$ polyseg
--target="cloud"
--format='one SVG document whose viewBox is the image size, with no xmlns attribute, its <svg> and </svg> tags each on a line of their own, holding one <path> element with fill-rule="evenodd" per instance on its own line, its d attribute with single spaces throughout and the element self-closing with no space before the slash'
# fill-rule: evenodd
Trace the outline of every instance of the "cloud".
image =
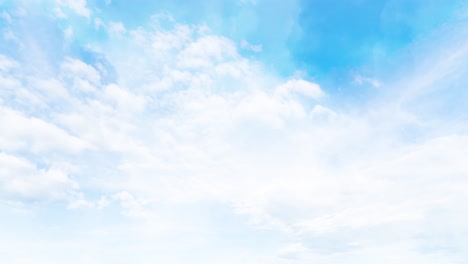
<svg viewBox="0 0 468 264">
<path fill-rule="evenodd" d="M 360 75 L 356 75 L 354 78 L 354 82 L 355 82 L 360 85 L 367 84 L 368 84 L 375 88 L 380 88 L 382 85 L 380 81 L 376 79 L 368 77 L 365 77 Z"/>
<path fill-rule="evenodd" d="M 279 92 L 284 94 L 293 93 L 297 93 L 307 97 L 309 97 L 313 99 L 317 99 L 322 97 L 325 95 L 318 84 L 310 82 L 300 79 L 292 79 L 281 85 L 277 88 Z"/>
<path fill-rule="evenodd" d="M 463 224 L 468 219 L 463 202 L 466 198 L 467 152 L 468 142 L 463 121 L 463 117 L 457 110 L 453 120 L 445 118 L 438 122 L 404 104 L 394 103 L 401 96 L 425 105 L 427 99 L 418 92 L 445 80 L 446 73 L 461 72 L 465 50 L 461 49 L 452 59 L 434 54 L 435 76 L 413 90 L 390 82 L 380 88 L 378 95 L 362 105 L 347 101 L 335 101 L 334 94 L 306 78 L 278 76 L 260 62 L 242 55 L 235 41 L 193 25 L 181 24 L 167 14 L 155 17 L 149 25 L 133 28 L 120 24 L 126 34 L 107 36 L 109 40 L 88 43 L 89 48 L 108 60 L 120 77 L 104 82 L 104 71 L 84 56 L 66 55 L 50 63 L 55 72 L 23 72 L 25 62 L 9 54 L 0 56 L 0 81 L 3 88 L 0 92 L 0 187 L 4 198 L 14 204 L 31 200 L 46 201 L 43 206 L 66 217 L 92 215 L 96 230 L 70 220 L 63 230 L 87 231 L 86 235 L 103 243 L 114 239 L 115 233 L 122 234 L 122 252 L 137 256 L 148 247 L 152 253 L 142 252 L 142 258 L 152 256 L 154 247 L 174 256 L 194 255 L 180 252 L 210 248 L 208 260 L 218 259 L 218 255 L 239 256 L 239 262 L 270 263 L 285 261 L 328 263 L 367 263 L 376 256 L 400 254 L 394 262 L 409 263 L 459 255 L 439 249 L 437 257 L 423 252 L 442 236 L 452 236 L 461 244 L 450 243 L 454 250 L 461 250 L 464 241 Z M 91 259 L 109 260 L 92 250 L 86 249 Z M 426 74 L 406 78 L 420 84 Z M 434 231 L 438 232 L 431 240 L 417 239 Z M 443 87 L 464 79 L 460 73 Z M 387 91 L 387 87 L 395 87 L 396 96 Z M 65 237 L 52 242 L 62 245 Z M 129 246 L 128 239 L 134 239 L 137 243 Z"/>
<path fill-rule="evenodd" d="M 0 155 L 0 187 L 3 198 L 15 198 L 19 197 L 25 199 L 62 199 L 66 197 L 68 193 L 78 188 L 78 183 L 70 178 L 65 171 L 58 168 L 51 167 L 47 169 L 39 169 L 32 163 L 22 158 L 1 152 Z"/>
<path fill-rule="evenodd" d="M 68 27 L 68 28 L 64 30 L 65 41 L 66 40 L 71 41 L 73 37 L 73 29 L 70 27 Z"/>
<path fill-rule="evenodd" d="M 100 74 L 96 69 L 89 65 L 77 59 L 71 58 L 65 58 L 65 59 L 61 66 L 61 77 L 67 84 L 71 84 L 74 88 L 86 92 L 91 92 L 95 91 L 95 87 L 100 81 Z"/>
<path fill-rule="evenodd" d="M 181 51 L 178 56 L 178 65 L 183 68 L 191 68 L 208 67 L 215 63 L 229 59 L 234 58 L 238 56 L 236 48 L 234 43 L 230 40 L 226 38 L 217 36 L 202 36 L 194 42 L 187 45 L 184 50 Z"/>
<path fill-rule="evenodd" d="M 12 18 L 8 12 L 4 11 L 0 14 L 0 18 L 4 19 L 7 23 L 11 24 L 12 22 Z"/>
<path fill-rule="evenodd" d="M 91 11 L 87 8 L 87 4 L 86 0 L 57 0 L 57 5 L 59 6 L 68 8 L 72 10 L 77 14 L 83 16 L 90 19 Z M 59 10 L 59 17 L 63 16 L 61 12 Z"/>
<path fill-rule="evenodd" d="M 132 217 L 144 217 L 148 215 L 148 211 L 147 213 L 144 208 L 145 201 L 140 199 L 136 199 L 134 196 L 127 192 L 123 191 L 112 196 L 114 200 L 115 200 L 119 201 L 122 207 L 124 215 Z"/>
<path fill-rule="evenodd" d="M 10 58 L 7 57 L 7 56 L 0 54 L 0 71 L 5 72 L 9 71 L 10 70 L 18 67 L 19 65 L 18 63 Z"/>
<path fill-rule="evenodd" d="M 321 105 L 318 104 L 314 106 L 309 115 L 312 119 L 326 119 L 335 118 L 337 117 L 337 113 L 332 110 Z"/>
<path fill-rule="evenodd" d="M 69 134 L 65 131 L 54 125 L 35 117 L 28 117 L 19 112 L 0 106 L 0 121 L 3 125 L 3 128 L 0 133 L 0 147 L 5 150 L 14 151 L 23 150 L 34 153 L 41 153 L 53 151 L 59 151 L 65 153 L 78 153 L 87 149 L 91 146 L 85 141 Z"/>
<path fill-rule="evenodd" d="M 298 258 L 300 254 L 307 251 L 307 247 L 306 249 L 302 244 L 298 243 L 293 243 L 295 244 L 291 244 L 283 248 L 279 251 L 279 254 L 280 258 L 292 259 L 293 260 Z"/>
<path fill-rule="evenodd" d="M 117 108 L 124 112 L 141 112 L 144 110 L 146 103 L 145 97 L 132 94 L 132 93 L 126 90 L 121 88 L 114 84 L 110 84 L 104 88 L 104 92 L 103 97 L 107 99 L 111 102 L 116 105 L 116 109 Z"/>
<path fill-rule="evenodd" d="M 256 52 L 261 52 L 262 50 L 262 45 L 255 45 L 251 44 L 248 42 L 244 40 L 242 42 L 241 40 L 240 46 L 243 50 L 244 49 L 250 50 Z"/>
<path fill-rule="evenodd" d="M 107 29 L 110 34 L 117 36 L 119 36 L 125 33 L 126 31 L 125 27 L 124 26 L 121 22 L 110 22 L 108 25 L 108 29 Z M 96 24 L 99 25 L 99 23 Z"/>
</svg>

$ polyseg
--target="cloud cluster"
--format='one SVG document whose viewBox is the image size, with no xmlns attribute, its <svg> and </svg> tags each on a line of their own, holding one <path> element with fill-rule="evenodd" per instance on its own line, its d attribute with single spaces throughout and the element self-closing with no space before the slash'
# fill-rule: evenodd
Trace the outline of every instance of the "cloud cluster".
<svg viewBox="0 0 468 264">
<path fill-rule="evenodd" d="M 283 238 L 260 253 L 247 249 L 244 259 L 266 263 L 311 263 L 368 263 L 384 251 L 398 255 L 391 260 L 400 263 L 435 263 L 444 258 L 465 256 L 461 251 L 467 230 L 458 221 L 468 220 L 467 207 L 461 202 L 467 199 L 468 139 L 463 126 L 454 126 L 450 119 L 435 121 L 408 105 L 408 101 L 425 103 L 445 76 L 450 76 L 450 82 L 459 82 L 462 77 L 450 71 L 466 65 L 467 48 L 460 48 L 448 59 L 435 54 L 438 64 L 420 66 L 421 71 L 444 69 L 437 76 L 422 83 L 420 76 L 405 79 L 415 87 L 396 94 L 385 91 L 371 102 L 349 108 L 341 106 L 316 83 L 305 79 L 280 77 L 267 70 L 261 63 L 242 55 L 239 49 L 248 48 L 260 53 L 262 48 L 212 33 L 204 26 L 181 24 L 167 14 L 153 16 L 149 25 L 131 29 L 118 22 L 97 20 L 107 32 L 107 41 L 89 43 L 85 48 L 108 59 L 109 66 L 87 58 L 69 54 L 57 60 L 42 61 L 53 69 L 52 74 L 22 72 L 21 67 L 28 61 L 8 54 L 0 54 L 0 200 L 11 202 L 52 204 L 65 201 L 68 210 L 87 210 L 97 213 L 115 210 L 132 221 L 138 221 L 136 234 L 142 237 L 139 245 L 152 245 L 157 234 L 163 233 L 154 223 L 167 227 L 165 235 L 186 232 L 209 245 L 197 232 L 208 234 L 217 228 L 223 229 L 223 220 L 206 225 L 224 210 L 229 210 L 229 217 L 243 223 L 232 225 L 240 229 L 245 225 Z M 58 1 L 60 7 L 68 6 L 81 16 L 91 17 L 85 2 Z M 112 70 L 114 66 L 118 76 L 114 81 L 106 80 L 105 73 Z M 444 236 L 454 237 L 446 247 L 436 244 Z M 371 79 L 360 77 L 355 81 L 381 87 Z M 173 253 L 178 243 L 171 240 Z M 231 234 L 226 229 L 220 235 Z"/>
</svg>

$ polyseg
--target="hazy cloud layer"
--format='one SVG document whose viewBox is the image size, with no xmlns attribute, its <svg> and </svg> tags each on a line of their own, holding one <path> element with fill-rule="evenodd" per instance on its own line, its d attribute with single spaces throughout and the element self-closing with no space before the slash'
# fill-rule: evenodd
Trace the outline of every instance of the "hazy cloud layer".
<svg viewBox="0 0 468 264">
<path fill-rule="evenodd" d="M 345 100 L 303 72 L 284 77 L 251 54 L 262 53 L 262 43 L 239 41 L 211 30 L 209 25 L 178 21 L 167 12 L 157 13 L 136 28 L 106 16 L 106 11 L 83 1 L 39 1 L 29 7 L 21 1 L 2 11 L 2 44 L 0 48 L 0 147 L 0 260 L 10 263 L 337 263 L 461 263 L 466 259 L 468 208 L 464 203 L 468 198 L 468 147 L 466 93 L 468 50 L 466 16 L 458 17 L 405 47 L 383 75 L 370 77 L 365 73 L 354 73 L 350 85 L 372 86 L 372 93 L 362 98 Z M 37 28 L 47 29 L 47 35 L 36 35 Z"/>
</svg>

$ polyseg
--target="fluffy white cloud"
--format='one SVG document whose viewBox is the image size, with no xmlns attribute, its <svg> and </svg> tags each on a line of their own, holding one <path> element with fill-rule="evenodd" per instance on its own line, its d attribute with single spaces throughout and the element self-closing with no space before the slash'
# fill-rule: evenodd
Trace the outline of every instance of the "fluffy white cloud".
<svg viewBox="0 0 468 264">
<path fill-rule="evenodd" d="M 284 94 L 291 93 L 296 93 L 300 94 L 304 96 L 310 97 L 314 99 L 317 99 L 324 96 L 325 95 L 318 84 L 299 79 L 292 79 L 281 85 L 277 88 L 279 92 Z"/>
<path fill-rule="evenodd" d="M 0 188 L 3 198 L 7 198 L 11 197 L 15 198 L 32 199 L 38 198 L 45 199 L 49 198 L 56 199 L 64 199 L 69 193 L 78 188 L 78 184 L 67 175 L 67 172 L 59 168 L 52 167 L 45 169 L 39 169 L 32 163 L 22 158 L 1 152 L 0 155 Z"/>
<path fill-rule="evenodd" d="M 178 58 L 178 66 L 184 68 L 197 68 L 208 67 L 213 66 L 213 64 L 232 59 L 238 56 L 238 54 L 234 43 L 230 40 L 226 38 L 217 36 L 211 36 L 202 36 L 194 41 L 190 43 L 179 53 Z"/>
</svg>

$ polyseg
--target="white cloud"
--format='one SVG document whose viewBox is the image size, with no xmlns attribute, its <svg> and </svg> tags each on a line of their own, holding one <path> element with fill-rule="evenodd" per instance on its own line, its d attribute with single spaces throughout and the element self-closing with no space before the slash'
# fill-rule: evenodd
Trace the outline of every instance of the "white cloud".
<svg viewBox="0 0 468 264">
<path fill-rule="evenodd" d="M 217 36 L 204 36 L 191 43 L 190 43 L 183 49 L 178 56 L 178 65 L 183 68 L 199 68 L 212 66 L 214 64 L 225 60 L 234 58 L 238 56 L 236 48 L 234 43 L 230 40 L 226 38 Z"/>
<path fill-rule="evenodd" d="M 37 91 L 38 93 L 43 95 L 44 100 L 46 100 L 50 102 L 56 100 L 60 100 L 67 101 L 72 100 L 67 90 L 61 82 L 55 79 L 40 79 L 32 77 L 27 80 L 28 87 L 31 87 L 31 90 Z"/>
<path fill-rule="evenodd" d="M 80 78 L 95 84 L 99 82 L 100 78 L 98 71 L 91 66 L 77 59 L 71 58 L 66 58 L 61 66 L 62 74 L 64 78 Z"/>
<path fill-rule="evenodd" d="M 104 22 L 99 18 L 95 18 L 94 21 L 94 28 L 97 30 L 101 28 L 102 27 L 104 27 Z"/>
<path fill-rule="evenodd" d="M 330 109 L 318 104 L 314 106 L 309 115 L 312 119 L 325 119 L 329 120 L 337 117 L 337 113 Z"/>
<path fill-rule="evenodd" d="M 86 92 L 91 93 L 96 91 L 96 87 L 100 81 L 100 75 L 98 71 L 93 67 L 85 63 L 80 60 L 72 58 L 66 58 L 61 66 L 61 79 L 68 83 L 72 85 L 74 89 Z"/>
<path fill-rule="evenodd" d="M 86 0 L 58 0 L 56 1 L 59 6 L 69 8 L 75 12 L 76 14 L 89 18 L 91 14 L 91 11 L 87 8 L 87 4 Z M 60 12 L 58 12 L 58 14 L 63 14 Z"/>
<path fill-rule="evenodd" d="M 125 33 L 126 33 L 127 30 L 126 29 L 122 22 L 110 22 L 107 27 L 110 34 L 114 35 L 115 36 L 120 36 Z M 99 22 L 97 22 L 96 25 L 99 25 Z"/>
<path fill-rule="evenodd" d="M 88 208 L 92 208 L 95 206 L 94 203 L 91 202 L 85 199 L 83 193 L 73 193 L 69 199 L 70 200 L 67 206 L 67 209 L 71 209 Z"/>
<path fill-rule="evenodd" d="M 151 44 L 150 46 L 153 51 L 152 53 L 161 56 L 167 55 L 166 53 L 173 50 L 181 49 L 192 37 L 193 32 L 193 28 L 187 25 L 178 24 L 174 24 L 172 30 L 156 26 L 158 30 L 154 32 L 149 32 L 141 28 L 134 30 L 130 32 L 134 41 L 138 44 L 147 47 L 149 42 Z M 154 17 L 153 19 L 155 24 L 158 25 L 160 20 L 165 19 L 160 17 Z M 172 21 L 172 18 L 168 18 L 168 19 Z"/>
<path fill-rule="evenodd" d="M 360 85 L 367 84 L 368 84 L 375 88 L 380 88 L 382 85 L 380 81 L 376 79 L 368 77 L 365 77 L 360 75 L 356 75 L 354 78 L 354 82 L 355 82 Z"/>
<path fill-rule="evenodd" d="M 119 188 L 171 203 L 182 203 L 212 199 L 233 205 L 239 214 L 251 216 L 253 225 L 282 230 L 289 233 L 332 232 L 341 228 L 359 229 L 399 222 L 422 222 L 431 205 L 414 201 L 405 207 L 400 200 L 392 202 L 371 198 L 379 193 L 383 196 L 392 196 L 395 180 L 376 172 L 369 173 L 369 168 L 385 162 L 391 162 L 408 151 L 391 129 L 401 125 L 401 120 L 393 118 L 394 113 L 380 112 L 375 117 L 375 110 L 363 109 L 364 113 L 344 113 L 319 105 L 314 106 L 309 115 L 305 114 L 307 107 L 290 95 L 297 94 L 316 99 L 324 98 L 325 94 L 317 84 L 298 78 L 283 81 L 272 78 L 254 63 L 241 58 L 232 43 L 222 38 L 204 35 L 199 37 L 188 28 L 187 33 L 179 34 L 180 28 L 163 33 L 173 37 L 170 52 L 166 48 L 166 58 L 156 54 L 137 64 L 145 74 L 159 77 L 151 80 L 151 87 L 158 88 L 146 90 L 148 102 L 156 103 L 155 107 L 165 113 L 156 118 L 141 117 L 143 125 L 153 121 L 154 127 L 144 140 L 149 149 L 141 152 L 133 158 L 129 156 L 120 168 L 122 175 L 112 188 L 117 191 Z M 305 212 L 312 212 L 318 208 L 329 207 L 319 216 L 308 215 L 295 218 L 273 213 L 277 201 L 291 207 L 297 206 Z M 407 170 L 421 166 L 416 163 L 386 167 L 381 171 L 392 171 L 396 168 Z M 151 59 L 167 66 L 163 71 L 153 67 Z M 375 203 L 353 206 L 367 199 L 374 199 Z M 150 32 L 138 31 L 143 36 L 152 36 Z M 120 71 L 129 68 L 124 64 L 120 64 Z M 183 60 L 201 63 L 181 64 Z M 190 70 L 177 67 L 191 65 Z M 394 171 L 393 177 L 404 173 Z M 404 197 L 411 193 L 398 193 Z M 180 59 L 175 64 L 172 58 Z M 144 44 L 137 39 L 138 46 Z M 229 88 L 233 82 L 235 90 Z M 125 175 L 132 175 L 131 181 Z M 385 123 L 392 119 L 391 125 Z"/>
<path fill-rule="evenodd" d="M 0 107 L 0 123 L 2 124 L 2 128 L 0 131 L 0 145 L 1 149 L 13 151 L 23 150 L 34 153 L 41 153 L 51 151 L 60 151 L 66 153 L 78 153 L 91 147 L 86 141 L 69 134 L 65 131 L 54 125 L 34 117 L 28 117 L 16 111 L 4 107 Z"/>
<path fill-rule="evenodd" d="M 56 17 L 60 19 L 64 19 L 68 17 L 67 16 L 60 7 L 55 7 L 53 10 L 54 13 Z"/>
<path fill-rule="evenodd" d="M 72 191 L 78 188 L 78 184 L 73 180 L 68 177 L 67 173 L 57 168 L 51 167 L 47 169 L 39 169 L 32 163 L 22 158 L 0 152 L 0 187 L 3 198 L 10 196 L 18 196 L 22 198 L 31 199 L 31 198 L 44 199 L 50 198 L 55 199 L 62 199 L 66 197 L 70 191 Z"/>
<path fill-rule="evenodd" d="M 135 95 L 126 90 L 121 88 L 114 84 L 112 84 L 105 87 L 103 97 L 107 99 L 116 105 L 116 107 L 122 111 L 135 112 L 142 112 L 145 107 L 146 101 L 145 97 L 141 96 Z"/>
<path fill-rule="evenodd" d="M 372 227 L 390 223 L 410 221 L 411 222 L 420 222 L 424 217 L 422 212 L 408 206 L 402 205 L 398 207 L 380 204 L 367 208 L 348 208 L 334 214 L 321 216 L 304 222 L 298 222 L 297 227 L 300 233 L 309 232 L 319 233 L 336 232 L 341 228 L 347 228 L 356 229 Z"/>
<path fill-rule="evenodd" d="M 255 45 L 251 44 L 248 42 L 244 40 L 242 42 L 241 40 L 240 46 L 241 48 L 249 50 L 256 52 L 261 52 L 262 50 L 262 45 Z"/>
<path fill-rule="evenodd" d="M 4 55 L 0 54 L 0 71 L 5 72 L 9 71 L 10 70 L 18 67 L 19 65 L 17 62 L 8 57 Z"/>
<path fill-rule="evenodd" d="M 281 85 L 277 88 L 278 92 L 282 94 L 295 93 L 297 93 L 311 98 L 316 99 L 323 97 L 325 94 L 321 89 L 319 85 L 315 83 L 309 82 L 305 80 L 299 79 L 292 79 Z"/>
<path fill-rule="evenodd" d="M 301 254 L 302 254 L 307 251 L 307 248 L 305 247 L 300 243 L 295 243 L 293 244 L 287 245 L 287 246 L 279 250 L 278 254 L 280 258 L 292 259 L 293 260 L 299 258 Z"/>
<path fill-rule="evenodd" d="M 144 206 L 147 202 L 146 200 L 140 199 L 135 198 L 134 196 L 129 193 L 125 191 L 122 191 L 112 196 L 113 199 L 119 201 L 123 210 L 122 213 L 127 216 L 134 217 L 143 217 L 148 216 L 148 212 L 145 210 Z"/>
<path fill-rule="evenodd" d="M 110 202 L 106 196 L 102 196 L 96 204 L 96 205 L 98 209 L 102 209 L 106 207 L 110 204 Z"/>
<path fill-rule="evenodd" d="M 284 120 L 293 119 L 300 119 L 305 116 L 303 106 L 293 100 L 287 100 L 266 94 L 266 93 L 259 92 L 250 94 L 244 100 L 240 101 L 233 113 L 235 117 L 248 120 L 255 120 L 271 124 L 276 127 L 282 127 Z"/>
</svg>

